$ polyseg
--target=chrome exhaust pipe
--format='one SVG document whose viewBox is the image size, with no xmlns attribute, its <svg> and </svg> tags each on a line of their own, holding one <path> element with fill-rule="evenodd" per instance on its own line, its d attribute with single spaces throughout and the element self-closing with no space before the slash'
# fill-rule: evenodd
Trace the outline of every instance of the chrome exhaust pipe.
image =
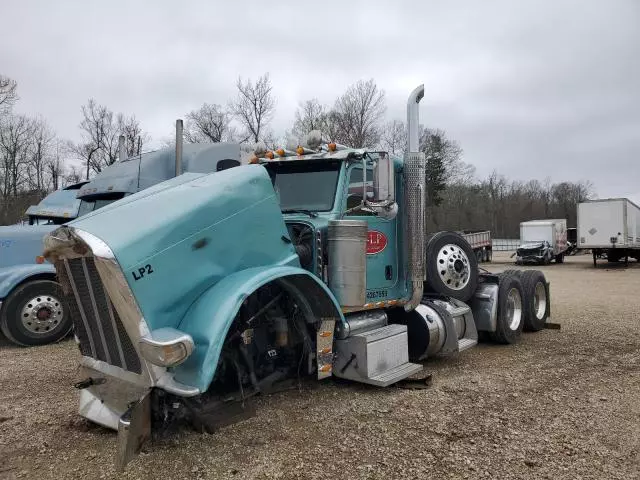
<svg viewBox="0 0 640 480">
<path fill-rule="evenodd" d="M 405 311 L 412 311 L 420 304 L 423 294 L 425 271 L 424 243 L 425 237 L 425 181 L 426 165 L 425 154 L 419 151 L 419 103 L 424 96 L 424 85 L 422 84 L 411 92 L 408 100 L 407 107 L 408 148 L 405 157 L 406 222 L 408 242 L 408 271 L 412 286 L 412 293 L 404 305 Z"/>
<path fill-rule="evenodd" d="M 176 135 L 175 158 L 175 176 L 181 175 L 182 171 L 182 163 L 183 141 L 183 120 L 179 118 L 176 122 Z"/>
<path fill-rule="evenodd" d="M 120 161 L 124 161 L 127 157 L 125 140 L 125 136 L 124 135 L 120 135 L 118 144 L 119 150 L 119 159 Z"/>
<path fill-rule="evenodd" d="M 407 105 L 407 117 L 408 139 L 408 145 L 407 152 L 419 152 L 419 103 L 424 96 L 424 84 L 421 84 L 412 91 L 409 97 Z"/>
</svg>

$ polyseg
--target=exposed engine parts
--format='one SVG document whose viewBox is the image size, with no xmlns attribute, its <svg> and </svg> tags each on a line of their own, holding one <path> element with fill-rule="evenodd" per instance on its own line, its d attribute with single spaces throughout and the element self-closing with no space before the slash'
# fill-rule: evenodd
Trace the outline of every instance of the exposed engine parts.
<svg viewBox="0 0 640 480">
<path fill-rule="evenodd" d="M 313 229 L 308 225 L 301 223 L 289 223 L 287 226 L 291 240 L 299 257 L 302 268 L 309 270 L 313 269 L 314 255 L 314 248 Z"/>
</svg>

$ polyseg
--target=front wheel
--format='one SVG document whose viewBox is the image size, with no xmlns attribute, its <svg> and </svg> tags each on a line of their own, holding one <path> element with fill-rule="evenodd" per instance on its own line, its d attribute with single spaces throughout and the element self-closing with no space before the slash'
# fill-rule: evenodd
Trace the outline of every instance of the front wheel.
<svg viewBox="0 0 640 480">
<path fill-rule="evenodd" d="M 430 291 L 455 298 L 464 302 L 468 301 L 474 293 L 477 285 L 478 275 L 478 265 L 476 255 L 467 241 L 459 235 L 451 232 L 438 232 L 428 239 L 426 250 L 426 270 L 427 274 L 426 285 Z"/>
<path fill-rule="evenodd" d="M 70 331 L 72 327 L 72 322 L 67 308 L 65 304 L 62 289 L 58 283 L 48 280 L 37 280 L 24 283 L 19 286 L 8 296 L 3 304 L 0 314 L 0 329 L 7 339 L 16 344 L 26 346 L 44 345 L 62 340 Z"/>
</svg>

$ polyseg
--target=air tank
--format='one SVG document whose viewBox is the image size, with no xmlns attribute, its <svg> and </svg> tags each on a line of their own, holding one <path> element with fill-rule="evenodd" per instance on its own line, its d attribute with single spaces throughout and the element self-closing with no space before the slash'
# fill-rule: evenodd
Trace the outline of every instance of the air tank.
<svg viewBox="0 0 640 480">
<path fill-rule="evenodd" d="M 366 260 L 367 222 L 359 220 L 330 220 L 328 227 L 328 279 L 329 287 L 342 307 L 358 307 L 366 304 Z"/>
</svg>

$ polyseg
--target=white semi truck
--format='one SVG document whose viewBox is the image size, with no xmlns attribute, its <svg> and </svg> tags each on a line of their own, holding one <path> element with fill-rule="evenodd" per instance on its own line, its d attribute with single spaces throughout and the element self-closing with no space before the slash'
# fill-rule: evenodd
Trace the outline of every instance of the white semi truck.
<svg viewBox="0 0 640 480">
<path fill-rule="evenodd" d="M 624 198 L 608 198 L 610 199 L 592 200 L 578 204 L 577 218 L 578 232 L 578 249 L 591 249 L 595 268 L 597 258 L 605 254 L 609 262 L 618 262 L 623 259 L 627 262 L 630 257 L 640 262 L 640 208 L 628 199 Z"/>
<path fill-rule="evenodd" d="M 568 248 L 567 241 L 567 224 L 566 219 L 550 219 L 546 220 L 534 220 L 520 223 L 520 245 L 516 252 L 516 264 L 532 263 L 543 264 L 549 264 L 553 259 L 558 263 L 563 263 L 566 252 Z"/>
</svg>

